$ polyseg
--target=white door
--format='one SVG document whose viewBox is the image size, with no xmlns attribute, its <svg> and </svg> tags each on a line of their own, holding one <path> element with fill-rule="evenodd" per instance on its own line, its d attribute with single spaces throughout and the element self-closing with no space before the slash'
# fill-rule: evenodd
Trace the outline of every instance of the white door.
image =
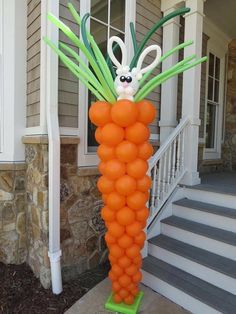
<svg viewBox="0 0 236 314">
<path fill-rule="evenodd" d="M 221 158 L 221 144 L 223 124 L 223 117 L 224 95 L 225 66 L 225 54 L 218 49 L 216 45 L 212 45 L 209 39 L 208 52 L 208 57 L 206 87 L 206 96 L 205 119 L 205 146 L 204 159 L 217 159 Z"/>
</svg>

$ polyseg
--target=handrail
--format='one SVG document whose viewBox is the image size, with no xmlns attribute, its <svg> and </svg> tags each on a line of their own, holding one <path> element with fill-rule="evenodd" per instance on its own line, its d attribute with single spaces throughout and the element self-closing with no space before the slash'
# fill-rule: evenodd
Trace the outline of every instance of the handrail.
<svg viewBox="0 0 236 314">
<path fill-rule="evenodd" d="M 186 171 L 184 154 L 185 152 L 185 132 L 190 122 L 190 117 L 184 117 L 173 131 L 167 138 L 157 151 L 149 161 L 149 174 L 152 179 L 152 187 L 150 193 L 149 205 L 150 211 L 147 227 L 149 227 L 156 218 L 160 211 L 163 206 L 179 183 Z"/>
<path fill-rule="evenodd" d="M 163 153 L 168 149 L 169 145 L 178 135 L 190 121 L 190 119 L 189 117 L 185 117 L 181 119 L 180 122 L 173 131 L 167 138 L 157 151 L 149 160 L 149 171 L 155 164 L 156 160 L 158 160 Z"/>
</svg>

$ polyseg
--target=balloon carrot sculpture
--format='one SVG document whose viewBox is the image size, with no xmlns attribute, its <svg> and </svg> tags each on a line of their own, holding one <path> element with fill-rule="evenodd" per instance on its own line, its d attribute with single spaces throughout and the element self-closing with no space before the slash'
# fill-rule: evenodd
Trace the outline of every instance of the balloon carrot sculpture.
<svg viewBox="0 0 236 314">
<path fill-rule="evenodd" d="M 112 283 L 112 293 L 106 304 L 106 308 L 124 314 L 136 313 L 143 294 L 139 289 L 138 285 L 142 278 L 141 268 L 142 260 L 141 252 L 146 238 L 144 230 L 149 213 L 146 204 L 149 198 L 149 190 L 151 186 L 151 178 L 147 176 L 148 160 L 153 155 L 153 148 L 148 142 L 150 132 L 148 126 L 154 119 L 156 114 L 156 108 L 144 98 L 154 89 L 168 79 L 203 62 L 207 58 L 202 58 L 194 61 L 195 55 L 190 56 L 164 72 L 148 80 L 154 68 L 169 56 L 192 43 L 192 40 L 181 44 L 165 54 L 161 56 L 161 49 L 157 44 L 144 48 L 147 42 L 154 32 L 170 19 L 188 12 L 188 8 L 179 9 L 160 20 L 148 33 L 138 47 L 135 37 L 134 25 L 131 23 L 130 27 L 134 50 L 134 56 L 129 66 L 127 62 L 127 51 L 124 43 L 118 36 L 111 37 L 108 42 L 108 54 L 107 59 L 103 56 L 93 37 L 86 28 L 87 14 L 81 19 L 71 3 L 68 7 L 72 15 L 81 28 L 82 39 L 78 38 L 67 26 L 50 13 L 48 17 L 83 53 L 87 58 L 89 65 L 85 63 L 77 53 L 64 43 L 59 43 L 59 47 L 47 38 L 45 38 L 46 43 L 57 53 L 62 61 L 79 80 L 94 94 L 98 101 L 92 104 L 89 111 L 90 120 L 97 126 L 95 136 L 99 146 L 97 152 L 100 159 L 99 168 L 101 174 L 97 186 L 102 195 L 104 203 L 101 213 L 107 228 L 105 237 L 109 252 L 109 258 L 111 265 L 109 276 Z M 154 50 L 155 56 L 153 62 L 146 67 L 142 67 L 145 57 Z M 118 46 L 122 53 L 122 61 L 117 60 L 114 53 Z"/>
</svg>

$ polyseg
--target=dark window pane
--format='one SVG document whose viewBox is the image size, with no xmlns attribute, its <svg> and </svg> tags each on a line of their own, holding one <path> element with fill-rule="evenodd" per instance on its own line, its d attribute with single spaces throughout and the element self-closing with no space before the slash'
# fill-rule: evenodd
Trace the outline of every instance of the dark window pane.
<svg viewBox="0 0 236 314">
<path fill-rule="evenodd" d="M 106 23 L 108 23 L 108 0 L 91 0 L 91 15 L 96 18 Z"/>
<path fill-rule="evenodd" d="M 110 37 L 113 36 L 117 36 L 123 40 L 124 42 L 124 34 L 119 32 L 118 31 L 111 28 L 110 31 Z M 116 55 L 117 61 L 118 59 L 121 63 L 121 59 L 122 57 L 120 48 L 118 47 L 114 52 L 115 57 Z"/>
<path fill-rule="evenodd" d="M 209 58 L 209 75 L 213 77 L 214 75 L 214 59 L 215 59 L 213 54 L 210 53 Z"/>
<path fill-rule="evenodd" d="M 97 148 L 98 144 L 96 141 L 95 137 L 95 133 L 96 127 L 90 120 L 88 117 L 88 131 L 87 140 L 88 152 L 95 152 Z M 89 91 L 88 92 L 88 111 L 92 103 L 96 101 L 96 99 L 94 95 Z"/>
<path fill-rule="evenodd" d="M 215 80 L 214 96 L 214 101 L 217 102 L 219 101 L 219 81 Z"/>
<path fill-rule="evenodd" d="M 107 27 L 104 25 L 98 22 L 91 19 L 90 27 L 90 31 L 91 33 L 94 37 L 100 49 L 104 55 L 106 54 L 107 50 Z"/>
<path fill-rule="evenodd" d="M 124 31 L 125 29 L 125 0 L 111 0 L 111 7 L 110 22 L 111 26 L 112 26 L 119 29 L 120 30 Z"/>
<path fill-rule="evenodd" d="M 208 103 L 207 108 L 207 113 L 206 130 L 206 148 L 214 148 L 215 146 L 215 132 L 216 114 L 216 105 L 213 105 Z"/>
<path fill-rule="evenodd" d="M 220 77 L 220 60 L 217 56 L 216 58 L 215 71 L 215 78 L 219 79 Z"/>
<path fill-rule="evenodd" d="M 213 78 L 209 77 L 208 80 L 208 100 L 213 100 Z"/>
</svg>

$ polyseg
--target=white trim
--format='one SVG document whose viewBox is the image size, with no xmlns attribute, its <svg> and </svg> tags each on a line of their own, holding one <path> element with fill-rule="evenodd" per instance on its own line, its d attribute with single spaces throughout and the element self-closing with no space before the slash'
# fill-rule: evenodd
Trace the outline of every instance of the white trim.
<svg viewBox="0 0 236 314">
<path fill-rule="evenodd" d="M 3 65 L 4 65 L 3 56 L 3 0 L 0 0 L 0 153 L 4 152 L 3 151 L 3 99 L 4 95 L 3 86 L 3 74 L 4 70 Z"/>
<path fill-rule="evenodd" d="M 153 140 L 158 140 L 156 141 L 160 140 L 160 134 L 150 134 L 150 138 L 148 139 Z"/>
<path fill-rule="evenodd" d="M 204 151 L 203 157 L 205 160 L 210 159 L 217 159 L 221 158 L 221 147 L 222 139 L 223 115 L 224 99 L 225 99 L 224 95 L 225 73 L 225 53 L 227 50 L 221 44 L 222 42 L 220 36 L 216 41 L 214 37 L 208 40 L 207 53 L 208 57 L 210 52 L 220 59 L 220 65 L 219 98 L 219 103 L 216 107 L 216 113 L 215 136 L 215 145 L 214 149 L 205 148 Z M 206 122 L 207 118 L 208 88 L 208 76 L 209 58 L 207 64 L 207 74 L 206 83 L 205 110 L 205 117 L 204 122 L 205 120 L 204 131 L 204 136 L 206 139 Z M 227 46 L 228 50 L 228 44 Z"/>
<path fill-rule="evenodd" d="M 1 46 L 3 62 L 2 80 L 1 105 L 1 149 L 0 158 L 1 162 L 21 161 L 25 159 L 24 154 L 24 146 L 21 141 L 21 139 L 24 134 L 26 110 L 26 73 L 27 33 L 27 5 L 26 1 L 14 1 L 2 0 L 1 3 L 2 23 Z"/>
<path fill-rule="evenodd" d="M 79 136 L 79 132 L 78 128 L 64 127 L 60 127 L 60 135 L 65 136 Z"/>
<path fill-rule="evenodd" d="M 88 90 L 84 85 L 79 82 L 79 109 L 78 107 L 79 112 L 78 117 L 79 115 L 79 119 L 78 126 L 79 124 L 78 132 L 80 136 L 80 145 L 78 145 L 78 166 L 92 166 L 98 164 L 99 160 L 96 154 L 87 151 L 88 147 L 87 146 L 88 126 L 87 128 L 88 114 Z M 128 14 L 125 19 L 125 30 L 126 34 L 130 33 L 129 28 L 129 24 L 132 20 L 135 25 L 136 9 L 136 0 L 126 0 L 126 11 Z M 91 11 L 91 0 L 80 0 L 80 15 L 83 16 L 87 13 Z M 130 34 L 128 39 L 125 36 L 125 41 L 128 48 L 130 52 L 132 45 Z M 87 61 L 86 59 L 80 50 L 80 55 L 86 63 Z M 90 25 L 88 25 L 89 30 Z"/>
</svg>

